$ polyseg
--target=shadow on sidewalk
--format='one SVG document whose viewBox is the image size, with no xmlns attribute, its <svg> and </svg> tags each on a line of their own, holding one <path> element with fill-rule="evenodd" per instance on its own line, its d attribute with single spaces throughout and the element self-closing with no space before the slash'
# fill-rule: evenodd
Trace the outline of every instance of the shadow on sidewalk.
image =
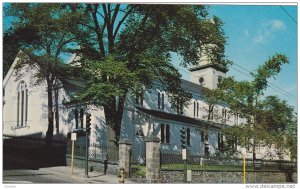
<svg viewBox="0 0 300 189">
<path fill-rule="evenodd" d="M 61 166 L 66 166 L 66 156 L 65 158 L 66 150 L 66 142 L 56 141 L 50 146 L 46 146 L 44 140 L 31 137 L 11 137 L 3 139 L 3 170 L 22 169 L 31 169 L 36 170 L 40 168 L 46 167 Z"/>
</svg>

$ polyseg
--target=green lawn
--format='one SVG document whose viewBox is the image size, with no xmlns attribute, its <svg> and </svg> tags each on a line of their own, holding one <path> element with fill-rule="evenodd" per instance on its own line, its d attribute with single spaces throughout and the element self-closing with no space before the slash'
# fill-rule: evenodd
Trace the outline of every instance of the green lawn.
<svg viewBox="0 0 300 189">
<path fill-rule="evenodd" d="M 188 164 L 187 167 L 187 169 L 196 170 L 214 170 L 237 171 L 243 171 L 243 167 L 239 165 L 201 165 L 203 166 L 196 164 Z M 161 167 L 161 169 L 176 170 L 180 169 L 178 170 L 184 169 L 184 164 L 162 164 Z M 253 167 L 249 168 L 250 167 L 246 167 L 246 169 L 250 169 L 253 170 Z"/>
<path fill-rule="evenodd" d="M 187 164 L 187 169 L 192 170 L 197 170 L 219 171 L 243 171 L 243 166 L 241 165 L 217 165 L 219 164 L 209 165 L 205 164 L 201 166 L 200 164 Z M 145 177 L 146 173 L 146 169 L 145 165 L 131 165 L 131 175 L 135 176 L 136 177 Z M 161 169 L 170 170 L 184 170 L 184 164 L 182 163 L 173 163 L 171 164 L 161 164 Z M 262 166 L 261 170 L 264 171 L 269 171 L 280 170 L 278 166 Z M 252 171 L 254 170 L 253 165 L 250 165 L 246 166 L 246 171 Z M 290 169 L 292 168 L 287 168 Z"/>
</svg>

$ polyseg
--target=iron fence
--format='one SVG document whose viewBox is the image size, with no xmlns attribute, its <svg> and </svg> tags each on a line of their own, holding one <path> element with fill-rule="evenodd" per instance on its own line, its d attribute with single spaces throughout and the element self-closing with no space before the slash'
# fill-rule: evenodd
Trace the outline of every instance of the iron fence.
<svg viewBox="0 0 300 189">
<path fill-rule="evenodd" d="M 106 160 L 107 158 L 107 153 L 105 147 L 102 145 L 97 144 L 93 143 L 91 144 L 90 144 L 88 148 L 89 158 L 91 159 L 102 160 Z M 74 143 L 74 156 L 83 157 L 87 156 L 86 155 L 86 145 L 83 143 Z M 67 152 L 65 152 L 69 155 L 71 155 L 72 152 L 71 141 L 68 141 L 67 148 Z"/>
<path fill-rule="evenodd" d="M 219 171 L 217 170 L 238 171 L 243 170 L 243 159 L 233 158 L 208 157 L 197 155 L 188 155 L 187 161 L 186 161 L 188 169 L 197 170 L 214 170 Z M 293 161 L 277 160 L 259 160 L 259 167 L 254 168 L 255 164 L 252 159 L 246 159 L 246 170 L 249 171 L 255 170 L 284 171 L 295 171 L 297 167 L 297 162 Z M 183 170 L 185 161 L 181 159 L 183 154 L 174 152 L 165 152 L 161 151 L 160 158 L 161 169 L 168 170 Z"/>
</svg>

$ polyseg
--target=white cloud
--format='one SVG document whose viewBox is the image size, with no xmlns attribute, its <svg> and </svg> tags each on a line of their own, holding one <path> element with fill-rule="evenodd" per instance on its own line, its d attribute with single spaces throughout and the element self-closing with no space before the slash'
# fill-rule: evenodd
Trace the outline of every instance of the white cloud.
<svg viewBox="0 0 300 189">
<path fill-rule="evenodd" d="M 285 23 L 283 21 L 279 20 L 271 20 L 269 24 L 270 24 L 271 28 L 271 29 L 276 30 L 282 30 L 286 29 Z"/>
<path fill-rule="evenodd" d="M 279 20 L 268 20 L 270 21 L 266 21 L 261 24 L 261 28 L 255 33 L 253 38 L 252 39 L 253 43 L 267 43 L 271 41 L 274 38 L 275 32 L 278 32 L 286 29 L 285 23 L 283 21 Z"/>
<path fill-rule="evenodd" d="M 253 42 L 256 43 L 264 43 L 265 42 L 265 38 L 259 30 L 257 33 L 253 38 Z"/>
</svg>

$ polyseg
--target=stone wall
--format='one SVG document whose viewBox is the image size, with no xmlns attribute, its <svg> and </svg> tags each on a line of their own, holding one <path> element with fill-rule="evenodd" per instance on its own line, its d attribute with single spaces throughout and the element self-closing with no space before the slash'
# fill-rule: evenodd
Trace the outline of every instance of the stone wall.
<svg viewBox="0 0 300 189">
<path fill-rule="evenodd" d="M 89 172 L 96 171 L 96 172 L 105 173 L 113 175 L 118 175 L 119 170 L 119 166 L 118 163 L 112 162 L 108 162 L 106 163 L 105 161 L 93 159 L 89 159 L 88 166 Z M 75 156 L 74 159 L 74 167 L 85 169 L 85 160 L 84 158 L 79 156 Z M 71 166 L 71 156 L 67 154 L 66 157 L 66 162 L 67 166 Z"/>
<path fill-rule="evenodd" d="M 121 139 L 119 143 L 119 165 L 120 169 L 123 168 L 124 168 L 125 172 L 125 175 L 129 176 L 130 159 L 130 154 L 132 143 L 129 139 Z"/>
<path fill-rule="evenodd" d="M 160 139 L 156 137 L 150 137 L 145 140 L 146 142 L 146 179 L 148 179 L 149 183 L 156 183 L 160 181 L 160 171 L 159 173 L 160 167 Z"/>
<path fill-rule="evenodd" d="M 192 183 L 242 183 L 243 176 L 243 172 L 239 172 L 233 171 L 232 172 L 226 171 L 198 171 L 192 170 Z M 275 171 L 252 171 L 246 173 L 246 183 L 287 183 L 288 177 L 287 173 L 283 172 Z M 184 174 L 183 170 L 176 170 L 172 171 L 168 170 L 161 170 L 160 174 L 162 183 L 183 183 Z M 297 183 L 297 174 L 295 171 L 292 175 L 293 181 L 295 183 Z"/>
</svg>

